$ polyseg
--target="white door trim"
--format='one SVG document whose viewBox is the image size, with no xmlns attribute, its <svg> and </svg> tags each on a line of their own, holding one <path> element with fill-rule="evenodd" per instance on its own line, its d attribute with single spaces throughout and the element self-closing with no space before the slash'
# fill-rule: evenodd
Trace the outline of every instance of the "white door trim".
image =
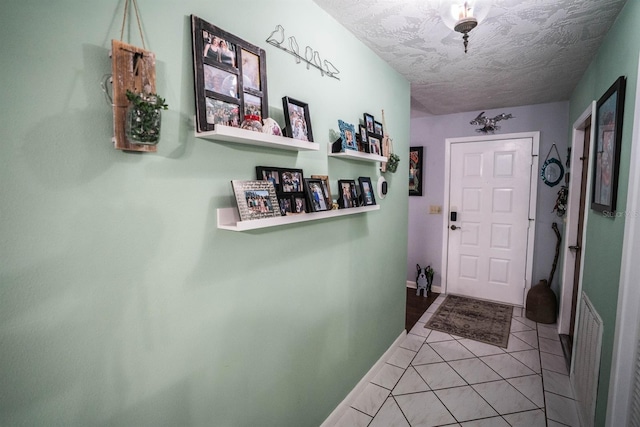
<svg viewBox="0 0 640 427">
<path fill-rule="evenodd" d="M 449 236 L 448 230 L 449 220 L 449 213 L 450 167 L 451 145 L 457 143 L 491 141 L 526 138 L 532 138 L 532 150 L 531 183 L 529 209 L 530 226 L 528 232 L 527 261 L 525 277 L 525 289 L 523 295 L 522 305 L 524 306 L 524 299 L 527 292 L 531 286 L 533 271 L 533 257 L 535 234 L 535 226 L 538 176 L 539 146 L 540 132 L 524 132 L 508 134 L 466 137 L 460 138 L 449 138 L 445 139 L 445 160 L 444 201 L 445 213 L 444 211 L 442 228 L 443 232 L 441 273 L 442 281 L 441 286 L 442 292 L 447 293 L 447 287 L 448 254 Z"/>
<path fill-rule="evenodd" d="M 580 199 L 582 168 L 587 166 L 587 180 L 585 208 L 585 214 L 583 220 L 582 241 L 585 248 L 586 244 L 586 234 L 588 218 L 590 212 L 589 203 L 591 191 L 592 155 L 593 142 L 595 138 L 595 116 L 596 103 L 594 100 L 590 105 L 573 124 L 572 138 L 571 159 L 570 169 L 571 173 L 565 229 L 565 237 L 563 241 L 563 270 L 561 274 L 562 289 L 559 296 L 560 306 L 558 320 L 558 333 L 569 335 L 570 329 L 575 263 L 566 262 L 574 258 L 573 252 L 570 251 L 569 246 L 574 245 L 577 240 L 577 223 L 579 219 Z M 586 163 L 582 163 L 580 159 L 583 155 L 585 128 L 585 123 L 590 116 L 592 120 L 589 156 Z M 582 284 L 582 276 L 584 268 L 584 251 L 581 251 L 581 268 L 579 274 L 579 284 L 578 295 L 580 295 Z M 576 321 L 578 314 L 576 310 Z"/>
<path fill-rule="evenodd" d="M 640 226 L 638 222 L 640 213 L 640 85 L 636 84 L 636 92 L 628 188 L 624 236 L 621 266 L 621 275 L 619 289 L 615 332 L 606 421 L 605 425 L 610 427 L 628 425 L 629 413 L 634 376 L 637 344 L 640 331 L 640 288 L 637 283 L 640 276 Z M 640 62 L 638 67 L 640 71 Z"/>
</svg>

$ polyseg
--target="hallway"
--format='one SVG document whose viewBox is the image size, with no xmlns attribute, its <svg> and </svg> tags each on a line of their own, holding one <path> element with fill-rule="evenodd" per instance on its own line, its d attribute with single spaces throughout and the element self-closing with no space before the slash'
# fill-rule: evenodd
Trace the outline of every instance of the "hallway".
<svg viewBox="0 0 640 427">
<path fill-rule="evenodd" d="M 580 426 L 564 358 L 555 325 L 538 324 L 524 317 L 523 309 L 514 308 L 509 346 L 505 349 L 423 328 L 425 323 L 444 300 L 445 295 L 441 295 L 431 306 L 380 370 L 335 426 L 342 427 L 427 427 L 435 426 L 490 427 L 512 426 L 533 427 Z"/>
</svg>

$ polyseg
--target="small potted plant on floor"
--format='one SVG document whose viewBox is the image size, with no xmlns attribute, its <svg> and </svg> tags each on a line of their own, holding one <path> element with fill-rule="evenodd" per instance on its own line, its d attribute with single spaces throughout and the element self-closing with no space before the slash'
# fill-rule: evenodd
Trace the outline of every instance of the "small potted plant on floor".
<svg viewBox="0 0 640 427">
<path fill-rule="evenodd" d="M 154 145 L 159 143 L 161 122 L 161 110 L 167 110 L 169 106 L 165 103 L 165 99 L 156 94 L 136 93 L 127 90 L 126 94 L 127 98 L 130 102 L 127 112 L 126 119 L 125 133 L 130 142 L 135 144 Z"/>
</svg>

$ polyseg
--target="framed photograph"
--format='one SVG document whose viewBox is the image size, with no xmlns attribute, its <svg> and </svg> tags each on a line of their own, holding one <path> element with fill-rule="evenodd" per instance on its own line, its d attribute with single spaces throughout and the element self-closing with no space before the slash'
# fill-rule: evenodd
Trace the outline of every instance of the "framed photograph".
<svg viewBox="0 0 640 427">
<path fill-rule="evenodd" d="M 409 196 L 422 196 L 423 191 L 422 186 L 423 164 L 423 147 L 410 147 L 409 160 Z"/>
<path fill-rule="evenodd" d="M 282 99 L 285 118 L 285 132 L 288 137 L 299 140 L 313 142 L 312 129 L 308 104 L 293 99 L 286 96 Z"/>
<path fill-rule="evenodd" d="M 615 212 L 616 206 L 623 120 L 626 79 L 622 75 L 616 81 L 598 101 L 596 107 L 595 149 L 593 155 L 593 162 L 594 166 L 591 201 L 591 209 L 608 214 Z"/>
<path fill-rule="evenodd" d="M 268 107 L 266 73 L 266 54 L 264 50 L 245 41 L 193 15 L 191 19 L 197 132 L 213 131 L 216 124 L 239 127 L 245 114 L 254 114 L 264 118 L 268 117 Z"/>
<path fill-rule="evenodd" d="M 306 212 L 307 207 L 306 203 L 296 204 L 296 201 L 305 198 L 304 178 L 302 169 L 290 169 L 267 166 L 256 166 L 256 179 L 271 182 L 274 186 L 279 204 L 281 215 L 289 215 L 297 213 Z M 298 210 L 302 207 L 302 211 Z"/>
<path fill-rule="evenodd" d="M 343 151 L 348 150 L 357 150 L 357 145 L 355 135 L 356 135 L 355 128 L 352 124 L 347 123 L 341 120 L 338 120 L 339 127 L 341 138 Z"/>
<path fill-rule="evenodd" d="M 331 210 L 331 204 L 327 203 L 327 197 L 324 191 L 324 187 L 323 182 L 319 179 L 309 178 L 305 178 L 305 189 L 307 193 L 309 203 L 308 205 L 311 212 L 319 212 L 324 211 Z"/>
<path fill-rule="evenodd" d="M 361 199 L 361 205 L 366 206 L 375 205 L 376 203 L 374 193 L 374 189 L 372 185 L 370 177 L 359 177 L 358 181 L 360 189 Z"/>
<path fill-rule="evenodd" d="M 281 169 L 280 175 L 281 183 L 281 189 L 282 193 L 293 193 L 304 192 L 303 183 L 304 185 L 303 172 L 301 169 Z"/>
<path fill-rule="evenodd" d="M 354 180 L 338 180 L 339 193 L 338 202 L 340 208 L 350 208 L 359 206 L 358 203 L 358 197 L 356 188 L 356 184 Z"/>
<path fill-rule="evenodd" d="M 282 216 L 284 216 L 292 214 L 293 210 L 292 211 L 293 207 L 292 198 L 290 197 L 286 197 L 282 198 L 278 198 L 280 208 L 280 212 Z"/>
<path fill-rule="evenodd" d="M 271 181 L 278 194 L 281 191 L 280 182 L 280 172 L 279 168 L 256 166 L 256 178 L 259 180 Z"/>
<path fill-rule="evenodd" d="M 280 216 L 279 202 L 274 188 L 272 183 L 268 181 L 249 181 L 231 180 L 232 186 L 235 196 L 241 221 L 275 217 Z"/>
<path fill-rule="evenodd" d="M 229 126 L 239 127 L 241 123 L 239 109 L 239 105 L 232 103 L 226 103 L 226 102 L 206 97 L 205 104 L 206 104 L 205 111 L 207 124 L 212 126 L 216 124 L 221 124 Z"/>
<path fill-rule="evenodd" d="M 369 149 L 369 153 L 379 155 L 381 155 L 381 140 L 378 136 L 374 136 L 370 135 L 368 137 L 369 145 L 368 143 Z"/>
<path fill-rule="evenodd" d="M 375 128 L 374 123 L 375 121 L 373 116 L 367 113 L 363 113 L 363 119 L 364 125 L 368 133 L 375 133 Z"/>
<path fill-rule="evenodd" d="M 326 175 L 311 175 L 311 178 L 318 179 L 322 182 L 324 193 L 326 197 L 328 206 L 330 210 L 331 209 L 333 202 L 333 201 L 330 189 L 329 177 Z"/>
<path fill-rule="evenodd" d="M 382 136 L 383 134 L 383 127 L 382 123 L 375 121 L 374 122 L 374 134 Z"/>
<path fill-rule="evenodd" d="M 363 125 L 359 125 L 359 139 L 360 145 L 358 146 L 358 150 L 367 153 L 371 152 L 369 150 L 368 134 L 365 126 Z"/>
<path fill-rule="evenodd" d="M 308 212 L 306 202 L 304 195 L 299 195 L 301 196 L 295 196 L 291 199 L 293 199 L 293 214 L 300 214 Z"/>
</svg>

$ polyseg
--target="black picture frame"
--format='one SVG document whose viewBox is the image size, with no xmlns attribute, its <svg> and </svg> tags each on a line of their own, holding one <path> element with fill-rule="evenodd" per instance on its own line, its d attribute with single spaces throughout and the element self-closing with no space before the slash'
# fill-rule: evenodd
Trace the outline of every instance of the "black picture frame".
<svg viewBox="0 0 640 427">
<path fill-rule="evenodd" d="M 358 147 L 358 151 L 364 152 L 365 153 L 369 153 L 370 151 L 369 147 L 368 134 L 365 125 L 360 124 L 359 127 L 358 141 L 360 144 Z"/>
<path fill-rule="evenodd" d="M 262 118 L 268 118 L 268 110 L 266 52 L 262 49 L 191 14 L 192 48 L 194 67 L 194 81 L 196 112 L 196 126 L 198 132 L 213 131 L 216 124 L 239 127 L 245 115 L 256 115 Z"/>
<path fill-rule="evenodd" d="M 371 133 L 375 133 L 375 120 L 373 115 L 364 112 L 363 117 L 363 122 L 367 132 Z"/>
<path fill-rule="evenodd" d="M 313 142 L 313 136 L 309 109 L 308 104 L 294 99 L 287 96 L 282 98 L 285 121 L 285 132 L 286 136 L 303 141 Z"/>
<path fill-rule="evenodd" d="M 357 151 L 358 149 L 356 138 L 356 133 L 354 125 L 343 121 L 344 120 L 338 120 L 338 122 L 342 144 L 342 151 L 351 150 Z"/>
<path fill-rule="evenodd" d="M 598 101 L 596 107 L 595 139 L 593 157 L 593 169 L 591 199 L 591 209 L 602 213 L 612 218 L 616 208 L 622 135 L 626 81 L 625 76 L 620 76 Z"/>
<path fill-rule="evenodd" d="M 422 182 L 423 178 L 423 147 L 410 147 L 409 160 L 409 196 L 423 196 L 423 186 Z"/>
<path fill-rule="evenodd" d="M 379 121 L 374 121 L 374 134 L 382 136 L 383 134 L 383 127 L 382 123 L 378 122 Z"/>
<path fill-rule="evenodd" d="M 333 203 L 333 201 L 330 187 L 329 176 L 327 175 L 311 175 L 311 178 L 318 179 L 322 181 L 327 201 L 328 205 L 332 207 Z"/>
<path fill-rule="evenodd" d="M 372 154 L 377 155 L 381 155 L 381 138 L 379 135 L 373 134 L 368 134 L 368 143 L 369 153 Z"/>
<path fill-rule="evenodd" d="M 341 209 L 359 207 L 357 189 L 356 184 L 354 180 L 341 179 L 343 180 L 338 180 L 339 194 L 338 200 L 338 204 Z"/>
<path fill-rule="evenodd" d="M 292 214 L 301 214 L 309 212 L 306 202 L 306 198 L 304 194 L 300 194 L 302 195 L 292 196 L 293 206 L 292 208 L 293 210 Z"/>
<path fill-rule="evenodd" d="M 277 193 L 281 193 L 280 180 L 280 168 L 270 167 L 256 166 L 256 178 L 259 180 L 264 180 L 269 181 L 273 183 Z"/>
<path fill-rule="evenodd" d="M 370 177 L 359 177 L 358 182 L 360 190 L 361 198 L 361 206 L 367 206 L 376 205 L 375 195 L 375 191 L 371 181 Z"/>
<path fill-rule="evenodd" d="M 304 178 L 303 169 L 298 169 L 284 168 L 269 166 L 256 166 L 256 180 L 264 180 L 272 182 L 275 188 L 281 215 L 289 215 L 299 213 L 307 212 L 307 202 L 303 203 L 304 211 L 300 212 L 295 211 L 300 205 L 297 201 L 305 198 Z"/>
<path fill-rule="evenodd" d="M 307 205 L 310 212 L 319 212 L 331 210 L 331 204 L 327 202 L 327 197 L 322 180 L 313 178 L 305 178 L 305 190 L 307 195 L 308 205 Z"/>
</svg>

